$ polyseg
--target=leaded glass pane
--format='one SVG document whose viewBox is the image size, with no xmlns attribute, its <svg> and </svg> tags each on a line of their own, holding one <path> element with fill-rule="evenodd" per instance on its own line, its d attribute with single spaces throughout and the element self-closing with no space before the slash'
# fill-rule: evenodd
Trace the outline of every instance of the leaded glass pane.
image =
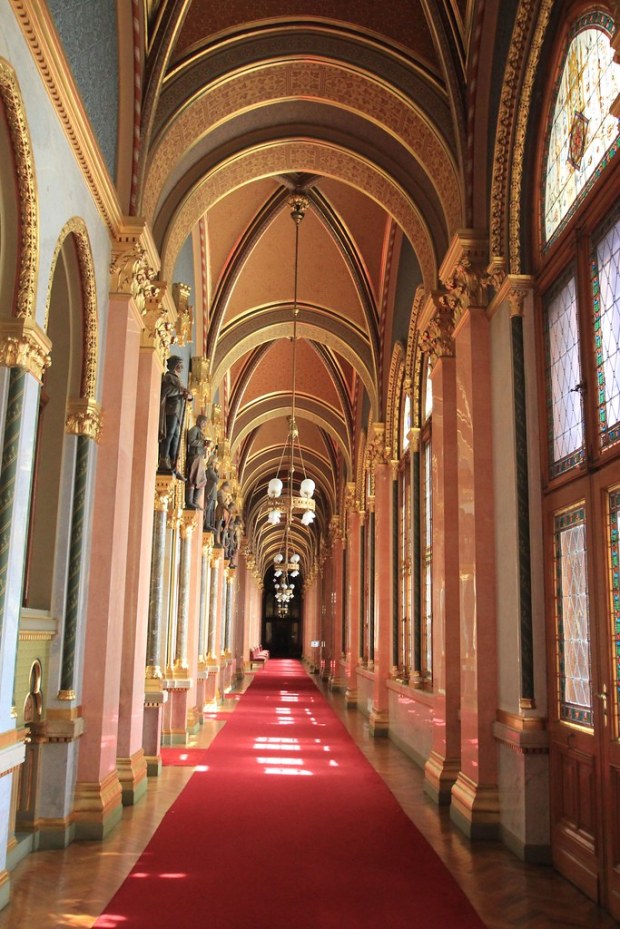
<svg viewBox="0 0 620 929">
<path fill-rule="evenodd" d="M 599 427 L 602 446 L 610 445 L 620 437 L 620 219 L 616 221 L 595 246 L 592 259 L 592 277 L 594 316 L 595 357 L 597 370 L 597 396 Z"/>
<path fill-rule="evenodd" d="M 409 438 L 409 433 L 412 425 L 411 416 L 411 400 L 409 392 L 406 392 L 404 396 L 404 407 L 402 423 L 402 438 L 401 443 L 403 454 L 408 448 L 410 443 Z"/>
<path fill-rule="evenodd" d="M 610 527 L 610 582 L 612 633 L 611 641 L 613 674 L 614 678 L 616 739 L 618 735 L 618 720 L 620 712 L 620 550 L 620 491 L 616 491 L 610 494 Z"/>
<path fill-rule="evenodd" d="M 592 706 L 589 613 L 586 561 L 585 514 L 582 506 L 556 516 L 555 522 L 555 583 L 560 715 L 561 720 L 592 727 Z"/>
<path fill-rule="evenodd" d="M 576 286 L 574 275 L 551 296 L 546 306 L 545 332 L 546 342 L 547 411 L 548 415 L 550 471 L 552 478 L 583 460 L 583 417 L 581 391 L 581 374 L 577 317 Z"/>
<path fill-rule="evenodd" d="M 424 421 L 428 420 L 432 413 L 433 402 L 432 381 L 430 375 L 430 366 L 427 364 L 426 370 L 424 404 Z"/>
<path fill-rule="evenodd" d="M 573 27 L 558 85 L 548 142 L 544 187 L 544 240 L 548 243 L 571 213 L 612 157 L 617 153 L 620 140 L 617 119 L 609 114 L 610 108 L 620 90 L 620 67 L 614 63 L 614 53 L 610 43 L 610 35 L 613 30 L 613 20 L 606 14 L 595 12 L 581 17 Z"/>
</svg>

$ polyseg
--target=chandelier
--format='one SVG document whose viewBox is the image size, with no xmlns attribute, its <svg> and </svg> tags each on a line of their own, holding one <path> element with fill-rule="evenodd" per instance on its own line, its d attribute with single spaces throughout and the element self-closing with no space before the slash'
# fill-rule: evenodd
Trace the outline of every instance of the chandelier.
<svg viewBox="0 0 620 929">
<path fill-rule="evenodd" d="M 288 606 L 294 595 L 295 586 L 292 579 L 299 575 L 299 567 L 300 555 L 295 553 L 285 557 L 280 551 L 274 558 L 274 575 L 275 597 L 277 604 L 277 612 L 279 616 L 285 616 L 288 612 Z M 288 552 L 288 532 L 285 535 L 285 548 Z"/>
<path fill-rule="evenodd" d="M 292 409 L 287 437 L 282 452 L 276 476 L 269 481 L 268 496 L 267 519 L 273 525 L 278 525 L 285 515 L 287 530 L 286 536 L 288 539 L 288 526 L 292 522 L 295 513 L 301 514 L 301 522 L 306 526 L 311 524 L 315 517 L 315 501 L 312 499 L 316 483 L 306 474 L 295 415 L 296 411 L 296 380 L 298 297 L 299 228 L 308 205 L 307 198 L 297 191 L 290 199 L 291 216 L 295 224 L 295 239 L 292 348 L 293 353 L 291 403 Z M 294 495 L 293 488 L 294 465 L 296 449 L 304 476 L 300 484 L 299 493 Z M 289 465 L 288 494 L 282 498 L 283 483 L 279 476 L 288 449 Z"/>
</svg>

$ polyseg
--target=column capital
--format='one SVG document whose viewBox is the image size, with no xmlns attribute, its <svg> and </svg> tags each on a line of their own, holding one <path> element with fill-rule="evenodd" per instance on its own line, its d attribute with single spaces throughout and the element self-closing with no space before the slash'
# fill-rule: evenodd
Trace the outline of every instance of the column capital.
<svg viewBox="0 0 620 929">
<path fill-rule="evenodd" d="M 366 446 L 366 467 L 373 473 L 378 465 L 385 463 L 386 457 L 385 434 L 385 423 L 373 423 L 371 427 L 371 431 L 368 442 Z"/>
<path fill-rule="evenodd" d="M 204 557 L 210 557 L 213 551 L 214 543 L 214 536 L 212 532 L 203 532 L 202 537 L 202 549 Z"/>
<path fill-rule="evenodd" d="M 175 481 L 173 475 L 157 474 L 155 485 L 155 510 L 161 512 L 168 512 L 169 506 L 174 489 Z"/>
<path fill-rule="evenodd" d="M 17 367 L 33 375 L 40 383 L 46 369 L 50 366 L 52 344 L 50 339 L 40 326 L 30 317 L 21 317 L 0 320 L 0 365 L 8 367 Z"/>
<path fill-rule="evenodd" d="M 428 355 L 429 364 L 432 369 L 440 358 L 454 357 L 455 351 L 453 333 L 454 333 L 456 309 L 454 300 L 450 294 L 435 292 L 430 296 L 434 307 L 426 328 L 420 335 L 420 346 L 423 352 Z"/>
<path fill-rule="evenodd" d="M 409 446 L 412 452 L 415 453 L 419 452 L 420 443 L 420 439 L 421 429 L 418 427 L 413 427 L 407 432 L 407 437 L 409 440 Z"/>
<path fill-rule="evenodd" d="M 183 509 L 180 519 L 180 533 L 182 539 L 189 539 L 193 533 L 198 527 L 197 511 L 193 510 L 189 511 Z"/>
<path fill-rule="evenodd" d="M 491 281 L 488 269 L 488 240 L 486 234 L 479 230 L 468 229 L 456 231 L 439 271 L 439 277 L 446 289 L 446 298 L 454 310 L 454 324 L 456 325 L 465 311 L 472 307 L 487 307 L 489 296 L 488 291 Z"/>
<path fill-rule="evenodd" d="M 99 443 L 102 425 L 102 419 L 101 408 L 97 402 L 88 398 L 77 398 L 67 402 L 67 416 L 65 424 L 65 432 L 72 435 L 85 436 Z"/>
<path fill-rule="evenodd" d="M 532 292 L 534 288 L 534 278 L 529 275 L 510 275 L 506 274 L 503 278 L 496 289 L 496 293 L 491 303 L 487 312 L 489 316 L 494 314 L 504 302 L 508 302 L 510 309 L 510 316 L 523 316 L 523 307 L 526 299 Z"/>
</svg>

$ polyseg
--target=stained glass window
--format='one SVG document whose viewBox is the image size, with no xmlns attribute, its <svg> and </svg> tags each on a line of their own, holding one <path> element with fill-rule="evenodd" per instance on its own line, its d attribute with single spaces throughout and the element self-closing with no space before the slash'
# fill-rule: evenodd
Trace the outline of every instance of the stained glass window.
<svg viewBox="0 0 620 929">
<path fill-rule="evenodd" d="M 430 367 L 427 363 L 426 372 L 424 394 L 424 410 L 423 421 L 426 422 L 430 417 L 432 413 L 433 402 L 432 383 L 430 375 Z"/>
<path fill-rule="evenodd" d="M 609 41 L 614 29 L 613 19 L 603 12 L 591 12 L 579 18 L 572 28 L 556 91 L 555 101 L 549 134 L 544 177 L 544 240 L 547 244 L 570 216 L 587 191 L 618 150 L 620 142 L 618 120 L 608 112 L 620 90 L 620 66 L 614 63 L 614 53 Z"/>
<path fill-rule="evenodd" d="M 612 662 L 615 697 L 615 709 L 614 713 L 617 739 L 618 716 L 620 711 L 620 550 L 620 491 L 615 491 L 609 495 L 610 504 L 609 509 L 610 574 L 611 612 L 612 627 L 611 632 Z"/>
<path fill-rule="evenodd" d="M 589 610 L 586 556 L 585 510 L 582 505 L 555 516 L 555 595 L 560 712 L 560 718 L 565 721 L 592 727 L 592 707 Z"/>
<path fill-rule="evenodd" d="M 594 246 L 591 262 L 594 315 L 594 331 L 597 386 L 598 425 L 603 448 L 620 439 L 620 221 L 617 217 Z"/>
<path fill-rule="evenodd" d="M 571 275 L 568 280 L 551 294 L 546 303 L 545 327 L 547 399 L 549 442 L 550 476 L 554 477 L 579 463 L 584 457 L 583 436 L 582 384 L 579 349 L 575 276 Z"/>
</svg>

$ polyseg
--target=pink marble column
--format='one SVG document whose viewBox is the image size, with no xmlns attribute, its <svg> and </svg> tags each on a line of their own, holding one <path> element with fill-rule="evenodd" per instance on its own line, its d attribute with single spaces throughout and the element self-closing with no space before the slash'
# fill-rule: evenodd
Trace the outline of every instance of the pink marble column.
<svg viewBox="0 0 620 929">
<path fill-rule="evenodd" d="M 375 576 L 374 590 L 375 632 L 373 702 L 369 720 L 370 733 L 375 737 L 387 736 L 389 727 L 389 708 L 387 684 L 392 669 L 392 529 L 391 525 L 392 513 L 392 480 L 390 465 L 380 459 L 374 464 L 375 506 Z"/>
<path fill-rule="evenodd" d="M 348 707 L 357 705 L 357 669 L 359 661 L 361 594 L 361 535 L 362 515 L 357 507 L 352 507 L 348 510 L 347 519 L 347 545 L 346 549 L 347 565 L 347 631 L 346 654 L 346 682 L 345 701 Z"/>
<path fill-rule="evenodd" d="M 431 374 L 433 397 L 432 424 L 432 498 L 433 664 L 433 690 L 434 694 L 432 740 L 432 749 L 425 766 L 425 792 L 441 805 L 450 803 L 451 789 L 460 769 L 460 639 L 459 614 L 458 477 L 456 386 L 456 369 L 451 322 L 443 327 L 440 313 L 435 316 L 436 331 L 433 337 L 427 334 L 433 365 Z"/>
<path fill-rule="evenodd" d="M 344 580 L 344 565 L 345 549 L 342 524 L 339 517 L 334 517 L 333 530 L 332 559 L 332 587 L 329 594 L 331 605 L 331 618 L 332 660 L 330 670 L 329 686 L 332 691 L 344 691 L 346 684 L 345 667 L 345 643 L 343 633 L 344 594 L 343 584 Z"/>
<path fill-rule="evenodd" d="M 451 817 L 470 837 L 496 836 L 499 820 L 499 802 L 497 786 L 497 748 L 492 729 L 497 709 L 497 644 L 495 582 L 495 562 L 490 355 L 489 325 L 484 309 L 470 305 L 463 313 L 455 328 L 458 429 L 457 447 L 458 473 L 459 600 L 461 638 L 460 643 L 461 675 L 461 768 L 452 790 Z"/>
<path fill-rule="evenodd" d="M 195 562 L 193 540 L 196 535 L 197 525 L 196 510 L 184 510 L 181 518 L 180 533 L 181 540 L 178 579 L 177 621 L 172 682 L 168 685 L 170 725 L 167 729 L 170 744 L 186 744 L 188 736 L 188 715 L 192 705 L 192 689 L 194 685 L 189 662 L 189 653 L 192 595 L 192 569 Z"/>
<path fill-rule="evenodd" d="M 111 294 L 109 306 L 104 362 L 102 403 L 104 431 L 97 459 L 91 538 L 92 542 L 84 662 L 83 696 L 86 730 L 81 742 L 75 792 L 75 811 L 76 833 L 79 838 L 100 839 L 120 820 L 122 795 L 116 760 L 117 752 L 119 700 L 121 679 L 129 521 L 132 485 L 130 467 L 133 458 L 135 415 L 142 320 L 133 298 L 124 294 Z"/>
<path fill-rule="evenodd" d="M 143 745 L 143 718 L 144 712 L 146 643 L 148 620 L 155 484 L 158 436 L 159 403 L 162 368 L 156 348 L 143 346 L 140 351 L 134 426 L 134 450 L 131 480 L 130 512 L 125 599 L 122 666 L 120 689 L 117 758 L 117 768 L 122 787 L 124 805 L 134 804 L 145 793 L 147 766 Z"/>
</svg>

